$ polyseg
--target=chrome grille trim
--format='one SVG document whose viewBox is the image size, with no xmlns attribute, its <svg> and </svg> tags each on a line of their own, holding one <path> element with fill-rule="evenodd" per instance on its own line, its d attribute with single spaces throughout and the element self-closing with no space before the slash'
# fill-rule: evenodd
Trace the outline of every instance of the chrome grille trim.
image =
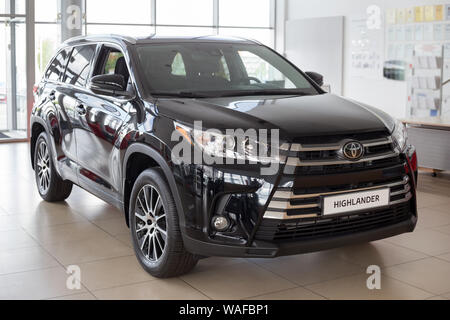
<svg viewBox="0 0 450 320">
<path fill-rule="evenodd" d="M 290 201 L 271 201 L 269 205 L 269 208 L 276 209 L 288 209 L 286 210 L 293 209 L 299 209 L 314 208 L 319 206 L 318 204 L 314 204 L 298 205 L 292 205 L 291 206 Z"/>
<path fill-rule="evenodd" d="M 404 187 L 404 189 L 399 191 L 393 192 L 390 193 L 390 196 L 394 196 L 403 194 L 410 191 L 411 189 L 410 185 L 408 184 L 407 183 Z"/>
<path fill-rule="evenodd" d="M 394 201 L 392 201 L 388 204 L 390 205 L 394 205 L 405 202 L 411 200 L 412 196 L 412 194 L 413 193 L 409 192 L 405 195 L 405 198 Z"/>
<path fill-rule="evenodd" d="M 282 212 L 266 211 L 264 217 L 265 219 L 284 220 L 291 219 L 295 219 L 295 216 L 288 216 L 286 212 Z M 304 214 L 306 215 L 302 215 L 301 218 L 313 218 L 318 216 L 315 214 Z"/>
<path fill-rule="evenodd" d="M 387 139 L 383 139 L 367 140 L 363 142 L 362 143 L 364 147 L 370 147 L 384 145 L 388 144 L 392 144 L 393 142 L 392 137 L 387 137 Z"/>
<path fill-rule="evenodd" d="M 311 166 L 318 166 L 337 165 L 358 163 L 378 160 L 396 157 L 400 155 L 397 150 L 392 152 L 387 152 L 372 156 L 366 156 L 356 161 L 337 158 L 330 160 L 323 160 L 303 161 L 298 157 L 289 156 L 285 165 L 292 167 Z M 331 144 L 311 145 L 295 143 L 291 145 L 291 152 L 303 152 L 326 151 L 340 151 L 344 143 L 349 140 L 344 140 L 338 144 Z M 390 136 L 385 138 L 361 141 L 361 143 L 365 149 L 366 148 L 384 145 L 393 144 L 393 140 Z"/>
<path fill-rule="evenodd" d="M 388 187 L 393 187 L 401 185 L 406 185 L 409 181 L 409 176 L 404 176 L 403 180 L 387 184 L 383 184 L 377 185 L 370 187 L 362 188 L 347 190 L 336 191 L 332 192 L 320 193 L 306 194 L 296 195 L 291 191 L 276 191 L 273 198 L 289 199 L 289 200 L 309 198 L 317 197 L 327 195 L 337 195 L 335 194 L 354 192 L 363 191 Z"/>
<path fill-rule="evenodd" d="M 334 150 L 338 150 L 342 147 L 343 143 L 349 141 L 344 139 L 342 143 L 336 144 L 313 144 L 315 145 L 303 144 L 293 143 L 291 146 L 291 151 L 299 152 L 306 151 L 311 151 Z M 392 136 L 387 136 L 389 137 L 378 139 L 360 141 L 364 147 L 369 147 L 389 144 L 393 144 Z"/>
<path fill-rule="evenodd" d="M 314 151 L 336 150 L 338 150 L 342 147 L 339 145 L 322 145 L 312 146 L 314 145 L 307 146 L 303 146 L 300 144 L 292 144 L 291 149 L 291 151 L 297 152 Z"/>
<path fill-rule="evenodd" d="M 273 198 L 278 200 L 272 200 L 269 204 L 264 216 L 265 219 L 276 219 L 280 220 L 291 219 L 317 217 L 321 214 L 311 214 L 307 213 L 299 215 L 288 215 L 287 210 L 316 208 L 320 205 L 317 203 L 306 204 L 300 205 L 291 205 L 291 200 L 301 199 L 316 198 L 323 196 L 350 193 L 385 188 L 391 188 L 403 185 L 405 187 L 401 190 L 390 192 L 390 197 L 397 196 L 405 194 L 404 198 L 388 202 L 390 206 L 408 201 L 412 198 L 411 188 L 408 176 L 404 176 L 402 180 L 386 184 L 381 184 L 370 187 L 354 189 L 349 189 L 331 192 L 308 194 L 296 195 L 291 191 L 276 191 Z M 275 211 L 280 209 L 285 211 Z"/>
<path fill-rule="evenodd" d="M 286 165 L 289 166 L 299 167 L 304 166 L 323 166 L 330 165 L 351 164 L 365 162 L 391 158 L 399 156 L 399 154 L 396 150 L 395 152 L 390 152 L 371 157 L 365 157 L 361 159 L 356 161 L 344 160 L 320 161 L 309 161 L 305 162 L 297 158 L 289 157 L 287 160 Z"/>
</svg>

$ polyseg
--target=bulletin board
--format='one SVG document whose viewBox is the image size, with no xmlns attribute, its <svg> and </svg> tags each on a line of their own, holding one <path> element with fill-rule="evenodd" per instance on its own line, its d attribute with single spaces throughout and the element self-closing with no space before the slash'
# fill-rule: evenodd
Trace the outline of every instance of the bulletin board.
<svg viewBox="0 0 450 320">
<path fill-rule="evenodd" d="M 350 68 L 352 77 L 371 78 L 380 79 L 382 76 L 384 52 L 383 54 L 384 42 L 384 35 L 381 25 L 371 28 L 366 16 L 361 16 L 359 17 L 352 17 L 350 21 L 350 43 L 351 57 Z"/>
<path fill-rule="evenodd" d="M 443 44 L 448 41 L 450 44 L 450 4 L 448 5 L 434 5 L 420 6 L 408 8 L 392 8 L 387 10 L 386 15 L 386 60 L 404 60 L 412 63 L 414 47 L 418 44 L 431 43 L 436 43 Z"/>
<path fill-rule="evenodd" d="M 437 116 L 443 114 L 450 114 L 450 85 L 442 87 L 441 84 L 450 78 L 450 4 L 427 5 L 403 8 L 391 8 L 387 10 L 385 21 L 386 25 L 385 32 L 385 75 L 388 68 L 388 75 L 395 74 L 396 78 L 404 67 L 404 78 L 400 77 L 395 80 L 406 80 L 408 88 L 408 107 L 407 114 L 421 116 Z M 423 61 L 433 62 L 424 65 Z M 419 92 L 418 97 L 413 94 Z"/>
</svg>

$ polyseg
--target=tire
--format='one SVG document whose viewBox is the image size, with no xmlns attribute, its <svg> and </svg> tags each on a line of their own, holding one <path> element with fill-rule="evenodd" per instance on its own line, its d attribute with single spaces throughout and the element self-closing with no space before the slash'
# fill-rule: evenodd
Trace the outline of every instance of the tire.
<svg viewBox="0 0 450 320">
<path fill-rule="evenodd" d="M 36 183 L 40 195 L 46 202 L 56 202 L 65 200 L 71 193 L 73 185 L 72 182 L 63 180 L 56 171 L 50 146 L 46 132 L 42 132 L 38 137 L 36 142 L 34 154 L 34 167 Z M 41 179 L 42 174 L 44 174 L 45 180 Z"/>
<path fill-rule="evenodd" d="M 178 219 L 178 215 L 172 194 L 160 168 L 155 169 L 148 169 L 141 173 L 134 184 L 130 200 L 129 215 L 129 221 L 132 240 L 134 250 L 139 262 L 146 271 L 153 276 L 160 278 L 174 277 L 187 273 L 194 268 L 198 261 L 196 256 L 186 251 L 184 247 Z"/>
</svg>

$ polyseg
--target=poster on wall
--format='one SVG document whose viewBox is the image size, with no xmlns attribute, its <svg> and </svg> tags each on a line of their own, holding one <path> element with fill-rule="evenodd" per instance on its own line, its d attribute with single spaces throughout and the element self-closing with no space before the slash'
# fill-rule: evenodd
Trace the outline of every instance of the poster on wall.
<svg viewBox="0 0 450 320">
<path fill-rule="evenodd" d="M 392 17 L 386 20 L 386 27 L 385 36 L 386 42 L 385 49 L 384 76 L 389 79 L 403 81 L 411 68 L 413 48 L 415 45 L 424 43 L 428 44 L 435 43 L 443 43 L 450 40 L 450 24 L 448 21 L 450 18 L 450 5 L 438 4 L 440 5 L 427 5 L 404 8 L 387 8 L 386 15 Z"/>
<path fill-rule="evenodd" d="M 384 38 L 381 15 L 381 10 L 378 18 L 376 8 L 371 10 L 369 7 L 367 16 L 352 17 L 350 23 L 351 51 L 351 76 L 358 77 L 376 79 L 382 78 L 383 66 L 383 58 Z M 404 32 L 392 29 L 392 33 L 399 32 Z"/>
<path fill-rule="evenodd" d="M 444 14 L 445 20 L 450 20 L 450 5 L 446 4 L 448 5 L 445 5 L 445 12 Z"/>
</svg>

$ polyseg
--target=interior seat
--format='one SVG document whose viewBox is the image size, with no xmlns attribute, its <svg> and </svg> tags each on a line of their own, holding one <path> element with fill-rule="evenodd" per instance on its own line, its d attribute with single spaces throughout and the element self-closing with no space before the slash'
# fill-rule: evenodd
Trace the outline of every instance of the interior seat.
<svg viewBox="0 0 450 320">
<path fill-rule="evenodd" d="M 120 57 L 116 62 L 115 71 L 114 73 L 123 76 L 126 84 L 128 84 L 129 78 L 129 72 L 127 67 L 126 62 L 124 57 Z"/>
</svg>

